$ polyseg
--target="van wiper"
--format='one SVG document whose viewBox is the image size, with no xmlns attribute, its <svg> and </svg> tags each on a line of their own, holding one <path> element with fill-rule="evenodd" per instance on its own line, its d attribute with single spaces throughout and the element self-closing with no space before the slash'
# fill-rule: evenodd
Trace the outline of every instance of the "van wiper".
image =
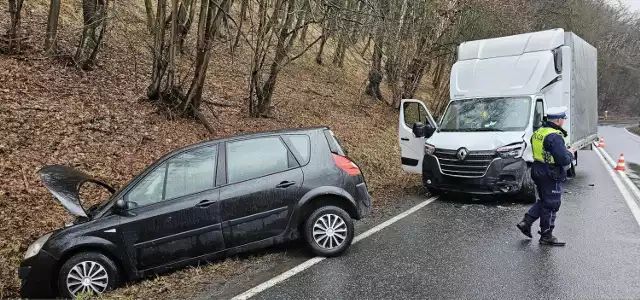
<svg viewBox="0 0 640 300">
<path fill-rule="evenodd" d="M 477 128 L 471 131 L 488 131 L 490 132 L 492 131 L 501 132 L 505 130 L 494 128 Z"/>
</svg>

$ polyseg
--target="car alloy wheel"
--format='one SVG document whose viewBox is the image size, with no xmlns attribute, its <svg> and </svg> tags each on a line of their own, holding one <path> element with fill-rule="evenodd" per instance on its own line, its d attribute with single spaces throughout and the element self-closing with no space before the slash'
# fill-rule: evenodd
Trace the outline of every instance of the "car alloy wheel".
<svg viewBox="0 0 640 300">
<path fill-rule="evenodd" d="M 109 276 L 104 266 L 94 261 L 82 261 L 71 268 L 71 270 L 67 273 L 66 282 L 67 288 L 72 295 L 76 295 L 79 293 L 93 292 L 97 294 L 102 294 L 107 289 L 109 281 Z"/>
<path fill-rule="evenodd" d="M 80 294 L 95 294 L 99 295 L 118 287 L 123 279 L 119 268 L 115 262 L 104 254 L 96 252 L 82 252 L 74 255 L 67 259 L 61 267 L 58 274 L 57 281 L 58 291 L 63 298 L 75 298 Z"/>
<path fill-rule="evenodd" d="M 327 205 L 315 209 L 305 221 L 304 228 L 304 238 L 306 243 L 309 248 L 315 255 L 327 257 L 333 257 L 341 255 L 350 245 L 354 237 L 354 228 L 353 221 L 348 213 L 343 209 L 339 207 L 331 205 Z"/>
<path fill-rule="evenodd" d="M 347 232 L 348 230 L 346 222 L 340 217 L 334 214 L 324 214 L 316 220 L 313 229 L 313 237 L 316 243 L 321 247 L 327 249 L 332 249 L 341 246 L 347 238 Z"/>
</svg>

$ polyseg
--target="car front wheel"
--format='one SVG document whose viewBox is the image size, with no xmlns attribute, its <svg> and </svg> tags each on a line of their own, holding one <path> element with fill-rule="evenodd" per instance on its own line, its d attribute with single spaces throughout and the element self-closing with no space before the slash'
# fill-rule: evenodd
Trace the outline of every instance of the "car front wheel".
<svg viewBox="0 0 640 300">
<path fill-rule="evenodd" d="M 316 209 L 305 222 L 305 239 L 307 244 L 315 255 L 327 257 L 332 257 L 341 255 L 350 245 L 354 237 L 354 227 L 352 219 L 347 212 L 340 208 L 335 206 L 325 206 Z"/>
<path fill-rule="evenodd" d="M 114 262 L 106 256 L 100 253 L 94 252 L 83 252 L 73 256 L 64 263 L 60 270 L 58 278 L 58 286 L 61 296 L 68 298 L 75 298 L 79 295 L 92 294 L 99 295 L 109 290 L 116 288 L 120 282 L 120 274 L 118 268 Z"/>
</svg>

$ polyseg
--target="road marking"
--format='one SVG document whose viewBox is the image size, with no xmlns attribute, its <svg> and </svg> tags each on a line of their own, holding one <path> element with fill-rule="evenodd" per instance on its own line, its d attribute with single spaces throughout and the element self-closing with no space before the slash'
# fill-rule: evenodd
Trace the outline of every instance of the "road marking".
<svg viewBox="0 0 640 300">
<path fill-rule="evenodd" d="M 274 286 L 283 281 L 297 274 L 326 259 L 326 257 L 314 257 L 269 280 L 243 293 L 232 298 L 231 300 L 241 300 L 248 299 L 269 288 Z M 434 196 L 416 205 L 410 209 L 378 225 L 355 237 L 352 242 L 352 245 L 364 239 L 402 219 L 422 208 L 438 199 L 438 196 Z"/>
<path fill-rule="evenodd" d="M 624 127 L 624 130 L 630 135 L 631 135 L 633 140 L 637 142 L 640 142 L 640 136 L 636 134 L 629 131 L 627 127 Z"/>
<path fill-rule="evenodd" d="M 626 171 L 614 171 L 619 174 L 623 181 L 627 184 L 627 188 L 630 189 L 631 193 L 635 196 L 638 201 L 640 201 L 640 189 L 631 180 L 625 172 Z M 617 164 L 610 155 L 606 151 L 602 150 L 601 154 L 605 157 L 605 158 L 611 167 L 615 167 Z"/>
<path fill-rule="evenodd" d="M 603 164 L 605 168 L 609 170 L 608 172 L 614 181 L 614 182 L 620 191 L 624 198 L 626 203 L 630 209 L 639 226 L 640 226 L 640 208 L 627 188 L 617 175 L 616 172 L 612 168 L 612 167 L 601 152 L 602 150 L 598 148 L 595 152 L 598 156 Z"/>
</svg>

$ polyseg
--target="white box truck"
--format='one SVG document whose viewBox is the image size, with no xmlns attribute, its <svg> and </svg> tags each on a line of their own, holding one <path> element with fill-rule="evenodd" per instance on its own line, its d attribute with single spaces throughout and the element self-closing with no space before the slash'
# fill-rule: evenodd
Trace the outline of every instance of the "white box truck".
<svg viewBox="0 0 640 300">
<path fill-rule="evenodd" d="M 457 47 L 457 59 L 450 73 L 450 100 L 440 120 L 436 122 L 423 102 L 415 99 L 402 99 L 399 117 L 399 138 L 402 166 L 406 172 L 422 174 L 424 186 L 432 193 L 438 193 L 443 191 L 490 195 L 511 195 L 528 202 L 535 201 L 535 190 L 530 175 L 530 167 L 533 160 L 531 148 L 531 137 L 534 131 L 542 125 L 547 107 L 565 106 L 569 108 L 564 128 L 568 131 L 567 146 L 577 149 L 589 149 L 597 136 L 597 50 L 575 34 L 561 29 L 549 30 L 502 37 L 464 42 Z M 569 171 L 570 175 L 575 173 L 577 157 Z"/>
</svg>

